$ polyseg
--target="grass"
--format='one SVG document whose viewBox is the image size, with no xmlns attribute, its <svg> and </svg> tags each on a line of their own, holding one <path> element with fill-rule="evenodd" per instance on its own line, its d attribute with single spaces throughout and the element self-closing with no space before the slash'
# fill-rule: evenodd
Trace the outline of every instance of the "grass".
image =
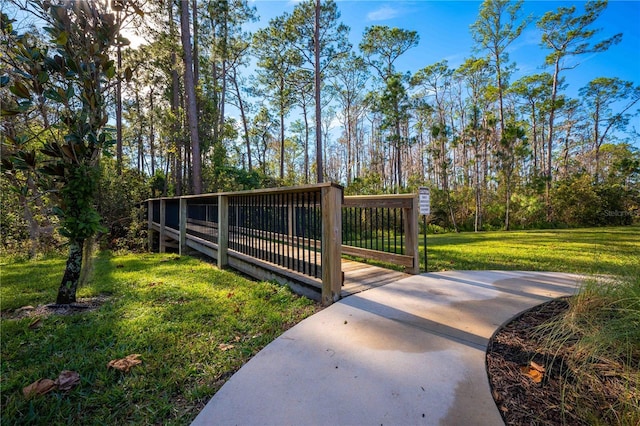
<svg viewBox="0 0 640 426">
<path fill-rule="evenodd" d="M 65 261 L 59 257 L 29 262 L 16 262 L 6 258 L 0 259 L 2 292 L 1 349 L 1 424 L 188 424 L 228 377 L 262 348 L 289 327 L 319 309 L 314 303 L 291 293 L 287 288 L 266 282 L 253 282 L 194 258 L 154 254 L 114 255 L 102 252 L 96 260 L 94 280 L 79 290 L 78 297 L 108 296 L 107 301 L 97 310 L 74 315 L 42 317 L 38 328 L 29 328 L 34 318 L 12 319 L 11 311 L 26 305 L 35 305 L 53 302 Z M 27 401 L 22 394 L 22 388 L 41 378 L 55 379 L 62 370 L 75 370 L 82 376 L 80 385 L 68 393 L 54 392 Z M 134 353 L 141 354 L 142 364 L 125 373 L 106 368 L 108 362 Z"/>
<path fill-rule="evenodd" d="M 592 279 L 586 282 L 581 292 L 570 300 L 569 310 L 563 315 L 539 327 L 535 334 L 541 343 L 539 352 L 550 354 L 551 363 L 558 363 L 562 372 L 561 383 L 564 407 L 571 407 L 585 423 L 595 425 L 624 425 L 635 426 L 640 424 L 640 340 L 640 275 L 611 278 L 605 282 L 601 279 Z"/>
<path fill-rule="evenodd" d="M 523 231 L 469 233 L 428 235 L 427 248 L 429 271 L 458 270 L 520 270 L 564 272 L 585 274 L 640 275 L 640 226 L 626 227 Z M 423 236 L 420 235 L 420 261 L 424 271 L 424 253 Z"/>
<path fill-rule="evenodd" d="M 295 296 L 286 288 L 274 284 L 253 282 L 194 258 L 155 254 L 133 254 L 115 255 L 105 252 L 97 256 L 93 280 L 77 294 L 82 298 L 102 296 L 108 299 L 98 310 L 71 316 L 49 316 L 40 318 L 40 327 L 30 328 L 34 318 L 15 318 L 14 310 L 26 305 L 53 303 L 64 266 L 64 258 L 51 257 L 31 262 L 0 255 L 1 300 L 0 338 L 1 344 L 0 372 L 1 424 L 189 424 L 208 400 L 239 367 L 286 329 L 320 308 L 308 300 Z M 612 290 L 623 286 L 592 286 L 606 293 L 576 299 L 577 306 L 588 305 L 603 311 L 577 309 L 575 318 L 587 311 L 582 327 L 602 334 L 587 339 L 600 345 L 598 359 L 607 359 L 611 348 L 622 349 L 612 354 L 629 374 L 636 374 L 640 368 L 637 352 L 639 323 L 640 227 L 542 231 L 497 232 L 433 235 L 428 236 L 429 270 L 468 269 L 531 270 L 602 274 L 631 277 L 631 292 L 617 293 Z M 55 379 L 63 369 L 80 372 L 81 385 L 67 393 L 55 392 L 27 401 L 22 394 L 22 388 L 41 378 Z M 135 353 L 141 354 L 142 364 L 125 373 L 106 369 L 107 362 Z M 636 393 L 629 397 L 630 404 L 638 404 Z M 634 393 L 639 388 L 631 382 L 625 382 Z M 601 321 L 614 318 L 615 326 Z M 595 350 L 586 346 L 579 354 Z M 605 344 L 605 337 L 616 337 Z"/>
</svg>

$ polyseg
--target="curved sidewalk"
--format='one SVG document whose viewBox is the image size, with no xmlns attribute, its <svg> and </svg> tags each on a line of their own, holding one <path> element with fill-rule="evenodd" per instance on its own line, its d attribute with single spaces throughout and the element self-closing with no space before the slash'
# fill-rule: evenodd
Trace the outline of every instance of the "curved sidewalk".
<svg viewBox="0 0 640 426">
<path fill-rule="evenodd" d="M 453 271 L 414 276 L 348 297 L 308 318 L 286 332 L 262 350 L 244 366 L 220 389 L 191 425 L 502 425 L 502 419 L 492 398 L 485 367 L 485 351 L 489 339 L 499 326 L 522 311 L 556 297 L 573 294 L 577 290 L 581 276 L 559 273 L 483 271 Z"/>
</svg>

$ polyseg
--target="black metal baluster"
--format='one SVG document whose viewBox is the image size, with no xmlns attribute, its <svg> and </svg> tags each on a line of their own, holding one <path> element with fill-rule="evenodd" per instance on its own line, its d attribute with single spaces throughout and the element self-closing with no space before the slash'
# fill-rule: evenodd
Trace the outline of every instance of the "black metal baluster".
<svg viewBox="0 0 640 426">
<path fill-rule="evenodd" d="M 249 234 L 250 242 L 249 247 L 251 248 L 250 252 L 252 257 L 257 258 L 257 256 L 259 245 L 259 241 L 256 237 L 257 229 L 257 211 L 256 206 L 257 200 L 257 196 L 248 197 L 248 202 L 250 206 L 250 218 L 251 226 L 247 231 Z"/>
<path fill-rule="evenodd" d="M 375 210 L 376 221 L 375 232 L 375 244 L 376 250 L 380 250 L 380 246 L 379 232 L 381 228 L 380 219 L 380 208 L 376 207 Z"/>
<path fill-rule="evenodd" d="M 314 192 L 314 217 L 315 221 L 314 256 L 314 275 L 317 279 L 319 277 L 318 268 L 318 250 L 319 252 L 317 245 L 319 239 L 320 242 L 320 250 L 322 246 L 322 233 L 320 228 L 321 210 L 322 206 L 317 199 L 318 192 Z"/>
<path fill-rule="evenodd" d="M 400 217 L 400 226 L 401 230 L 400 235 L 400 241 L 401 253 L 399 254 L 403 254 L 405 253 L 404 244 L 404 240 L 403 242 L 404 236 L 404 214 L 401 214 Z"/>
<path fill-rule="evenodd" d="M 301 213 L 302 224 L 301 222 L 302 245 L 303 243 L 302 250 L 302 273 L 305 274 L 307 273 L 306 259 L 307 255 L 306 251 L 306 244 L 305 240 L 307 232 L 307 220 L 306 207 L 308 203 L 308 196 L 305 192 L 302 200 Z"/>
<path fill-rule="evenodd" d="M 300 244 L 299 231 L 300 219 L 298 213 L 299 205 L 300 201 L 299 199 L 301 194 L 297 193 L 295 195 L 294 217 L 294 235 L 296 242 L 295 251 L 296 249 L 296 265 L 295 270 L 300 273 Z"/>
<path fill-rule="evenodd" d="M 271 249 L 271 263 L 279 263 L 276 255 L 276 249 L 275 240 L 276 234 L 275 227 L 275 207 L 276 203 L 275 198 L 275 194 L 269 194 L 269 222 L 269 229 L 268 227 L 269 234 L 269 238 Z"/>
<path fill-rule="evenodd" d="M 264 238 L 264 195 L 260 195 L 258 198 L 258 229 L 260 232 L 260 254 L 259 258 L 266 261 L 264 254 L 266 249 L 265 244 L 266 242 Z"/>
<path fill-rule="evenodd" d="M 289 217 L 290 211 L 289 206 L 291 203 L 291 193 L 286 193 L 284 199 L 285 199 L 284 204 L 284 225 L 283 227 L 285 235 L 284 237 L 286 244 L 286 248 L 287 268 L 291 270 L 291 242 L 289 239 L 290 231 L 289 227 L 290 221 Z"/>
<path fill-rule="evenodd" d="M 363 226 L 365 226 L 366 220 L 366 212 L 363 220 L 363 211 L 362 207 L 358 207 L 356 210 L 358 214 L 357 223 L 356 221 L 356 226 L 358 229 L 358 234 L 359 238 L 358 247 L 366 247 L 366 243 L 364 242 L 367 241 L 363 239 L 364 235 L 363 232 Z"/>
<path fill-rule="evenodd" d="M 393 218 L 394 216 L 393 225 L 394 247 L 394 253 L 397 253 L 397 208 L 394 208 L 393 211 Z"/>
<path fill-rule="evenodd" d="M 387 208 L 381 208 L 381 218 L 382 224 L 381 241 L 382 251 L 386 251 L 384 242 L 385 240 L 385 233 L 388 226 L 389 218 L 388 219 L 389 214 L 387 212 L 387 226 L 385 226 L 385 211 L 387 211 Z"/>
</svg>

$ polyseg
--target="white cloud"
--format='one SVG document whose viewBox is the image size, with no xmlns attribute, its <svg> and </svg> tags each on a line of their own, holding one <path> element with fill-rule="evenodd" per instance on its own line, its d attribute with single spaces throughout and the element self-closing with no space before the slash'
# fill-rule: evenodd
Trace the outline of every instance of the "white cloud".
<svg viewBox="0 0 640 426">
<path fill-rule="evenodd" d="M 399 10 L 385 4 L 376 10 L 372 11 L 367 14 L 367 19 L 370 21 L 382 21 L 391 19 L 397 17 L 399 14 Z"/>
</svg>

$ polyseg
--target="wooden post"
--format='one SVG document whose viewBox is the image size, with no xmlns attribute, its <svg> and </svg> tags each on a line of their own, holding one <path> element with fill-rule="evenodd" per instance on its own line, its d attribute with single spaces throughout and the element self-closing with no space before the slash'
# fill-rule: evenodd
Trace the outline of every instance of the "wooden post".
<svg viewBox="0 0 640 426">
<path fill-rule="evenodd" d="M 179 255 L 181 256 L 186 253 L 187 245 L 186 247 L 187 221 L 187 200 L 181 197 L 179 200 Z"/>
<path fill-rule="evenodd" d="M 229 206 L 228 197 L 224 195 L 218 195 L 218 253 L 217 264 L 219 268 L 225 267 L 228 263 L 228 250 L 229 228 L 229 214 L 228 216 Z"/>
<path fill-rule="evenodd" d="M 339 300 L 341 295 L 342 280 L 341 261 L 342 229 L 342 211 L 343 191 L 342 187 L 335 185 L 321 187 L 322 227 L 322 300 L 323 305 L 327 306 Z"/>
<path fill-rule="evenodd" d="M 154 203 L 151 199 L 147 201 L 148 225 L 148 236 L 147 240 L 148 244 L 148 248 L 149 252 L 153 252 L 153 236 L 155 231 L 154 231 L 152 227 L 153 223 L 153 213 Z"/>
<path fill-rule="evenodd" d="M 166 253 L 166 246 L 165 241 L 166 237 L 165 234 L 166 212 L 166 203 L 165 199 L 160 199 L 160 222 L 159 245 L 159 253 Z"/>
<path fill-rule="evenodd" d="M 419 200 L 417 195 L 413 198 L 411 208 L 403 208 L 403 219 L 405 226 L 405 234 L 406 248 L 405 255 L 413 257 L 413 265 L 410 267 L 405 267 L 405 272 L 411 274 L 419 274 L 419 251 L 418 247 L 419 241 L 419 228 L 418 224 L 419 214 Z"/>
</svg>

